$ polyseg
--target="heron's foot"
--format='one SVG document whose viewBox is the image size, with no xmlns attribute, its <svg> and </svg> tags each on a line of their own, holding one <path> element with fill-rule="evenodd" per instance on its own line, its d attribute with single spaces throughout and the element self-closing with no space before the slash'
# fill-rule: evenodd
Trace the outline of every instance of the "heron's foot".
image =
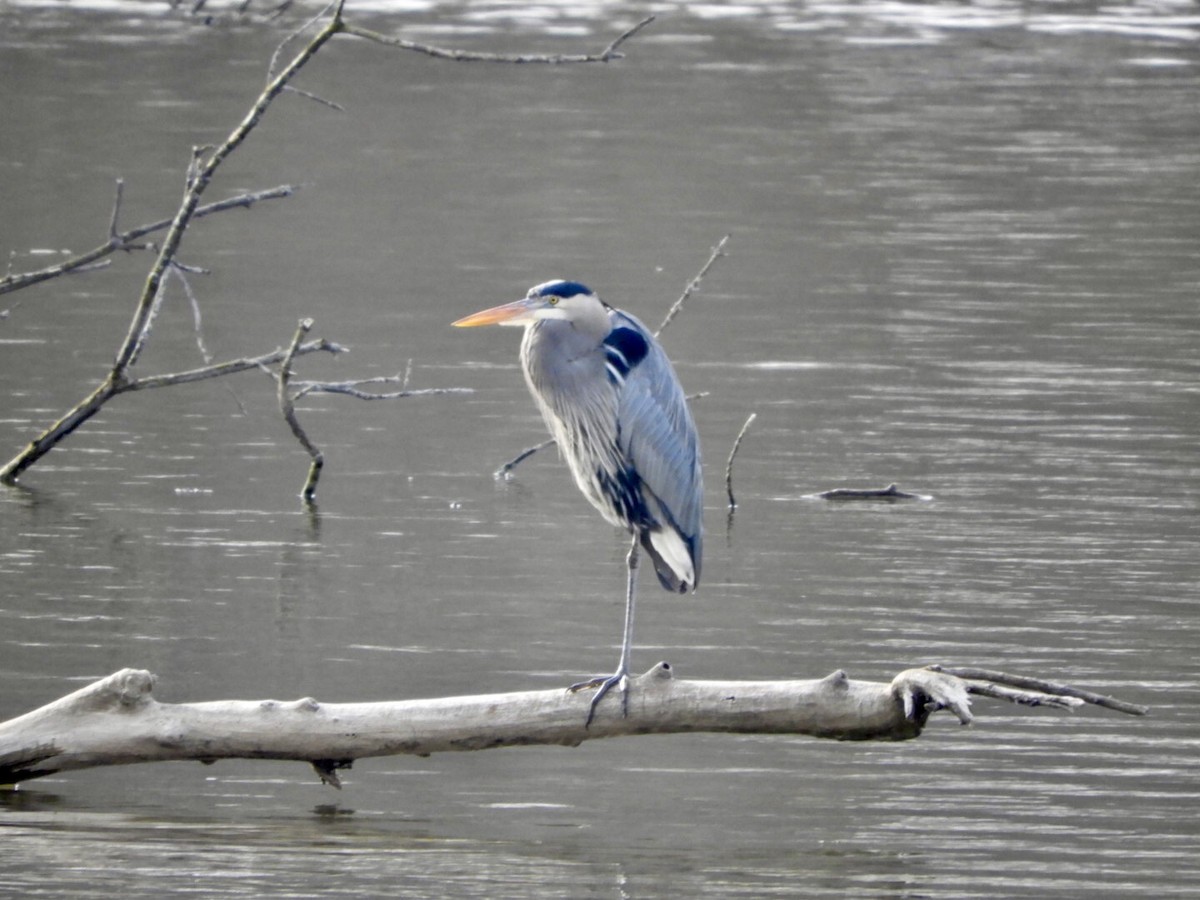
<svg viewBox="0 0 1200 900">
<path fill-rule="evenodd" d="M 607 693 L 615 687 L 620 691 L 622 700 L 622 716 L 628 716 L 628 673 L 624 671 L 620 671 L 608 676 L 598 676 L 590 680 L 569 685 L 568 692 L 575 693 L 583 690 L 594 689 L 596 693 L 591 700 L 585 725 L 586 729 L 593 720 L 597 706 Z"/>
</svg>

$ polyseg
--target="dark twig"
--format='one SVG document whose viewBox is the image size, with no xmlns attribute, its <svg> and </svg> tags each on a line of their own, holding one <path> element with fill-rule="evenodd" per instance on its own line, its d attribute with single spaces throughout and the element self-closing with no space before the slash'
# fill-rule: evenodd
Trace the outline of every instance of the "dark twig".
<svg viewBox="0 0 1200 900">
<path fill-rule="evenodd" d="M 729 455 L 725 473 L 725 482 L 728 500 L 728 507 L 731 511 L 737 508 L 737 504 L 732 487 L 732 476 L 734 459 L 747 432 L 756 417 L 757 413 L 751 413 L 740 430 L 733 444 Z"/>
<path fill-rule="evenodd" d="M 374 392 L 360 390 L 361 385 L 376 384 L 404 384 L 404 375 L 382 376 L 342 382 L 299 382 L 294 398 L 298 400 L 311 393 L 337 393 L 368 401 L 374 400 L 401 399 L 409 397 L 475 393 L 473 389 L 456 387 L 450 388 L 436 388 L 412 390 L 405 388 L 390 392 Z"/>
<path fill-rule="evenodd" d="M 208 365 L 212 364 L 213 356 L 207 346 L 204 338 L 202 313 L 199 301 L 186 274 L 209 274 L 208 270 L 184 265 L 173 259 L 169 272 L 181 282 L 192 312 L 194 335 L 198 350 L 204 362 Z M 225 385 L 227 391 L 242 415 L 246 415 L 247 411 L 241 400 L 231 386 Z"/>
<path fill-rule="evenodd" d="M 116 181 L 114 203 L 110 219 L 109 232 L 110 240 L 118 237 L 117 227 L 122 200 L 124 183 L 122 178 L 117 178 Z"/>
<path fill-rule="evenodd" d="M 654 335 L 657 338 L 679 312 L 687 300 L 698 287 L 700 283 L 717 260 L 724 255 L 724 249 L 729 239 L 729 235 L 724 235 L 713 249 L 709 258 L 700 270 L 688 284 L 681 295 L 675 302 L 670 309 Z"/>
<path fill-rule="evenodd" d="M 289 389 L 289 381 L 292 375 L 291 365 L 297 350 L 314 323 L 313 319 L 305 318 L 300 321 L 292 342 L 280 366 L 277 395 L 281 412 L 292 432 L 312 460 L 301 496 L 304 502 L 311 505 L 314 500 L 317 483 L 324 465 L 324 457 L 321 451 L 314 445 L 301 425 L 295 413 L 294 401 Z"/>
<path fill-rule="evenodd" d="M 325 7 L 304 22 L 280 42 L 273 53 L 268 65 L 267 76 L 269 85 L 275 77 L 275 72 L 279 59 L 286 47 L 306 31 L 313 27 L 329 14 L 330 10 L 339 0 L 332 0 Z"/>
<path fill-rule="evenodd" d="M 308 91 L 289 85 L 284 89 L 288 92 L 297 94 L 320 104 L 340 112 L 346 112 L 345 107 L 333 101 L 328 100 Z"/>
<path fill-rule="evenodd" d="M 497 479 L 504 479 L 509 478 L 514 468 L 526 459 L 538 452 L 556 444 L 555 438 L 550 438 L 536 445 L 529 447 L 522 451 L 516 456 L 501 466 L 493 473 L 493 477 Z"/>
<path fill-rule="evenodd" d="M 115 252 L 145 249 L 156 249 L 154 245 L 138 243 L 138 239 L 168 227 L 172 220 L 164 219 L 119 233 L 113 233 L 120 207 L 122 189 L 118 188 L 117 197 L 110 220 L 110 235 L 105 243 L 53 266 L 30 272 L 9 274 L 0 279 L 0 294 L 8 293 L 64 275 L 78 274 L 108 265 L 110 261 L 102 259 Z M 267 190 L 243 194 L 197 208 L 192 218 L 196 219 L 235 208 L 248 208 L 261 201 L 289 197 L 298 190 L 298 186 L 282 185 Z"/>
<path fill-rule="evenodd" d="M 656 16 L 649 16 L 620 35 L 601 52 L 594 54 L 554 54 L 548 55 L 526 54 L 504 54 L 458 50 L 439 47 L 390 36 L 348 23 L 343 25 L 343 32 L 367 40 L 401 49 L 420 53 L 436 58 L 462 62 L 483 62 L 517 64 L 560 64 L 605 63 L 624 57 L 618 50 L 622 45 L 655 20 Z"/>
<path fill-rule="evenodd" d="M 288 354 L 288 349 L 278 349 L 269 353 L 254 357 L 240 358 L 180 372 L 143 377 L 126 382 L 118 393 L 163 388 L 223 377 L 254 369 L 261 370 L 282 362 Z M 297 357 L 317 352 L 340 353 L 347 352 L 345 347 L 324 339 L 318 339 L 300 344 L 292 355 Z"/>
<path fill-rule="evenodd" d="M 294 382 L 291 364 L 304 338 L 313 327 L 314 319 L 306 318 L 300 321 L 292 342 L 282 359 L 278 375 L 267 372 L 277 379 L 277 397 L 281 412 L 293 434 L 310 457 L 311 461 L 305 484 L 300 495 L 306 505 L 311 507 L 315 500 L 316 488 L 325 463 L 324 455 L 308 436 L 296 413 L 295 402 L 312 393 L 338 393 L 366 401 L 396 399 L 420 396 L 474 393 L 471 388 L 439 388 L 414 390 L 407 387 L 411 374 L 411 359 L 404 373 L 396 376 L 380 376 L 341 382 Z M 374 384 L 400 384 L 402 390 L 387 392 L 362 391 L 362 386 Z"/>
</svg>

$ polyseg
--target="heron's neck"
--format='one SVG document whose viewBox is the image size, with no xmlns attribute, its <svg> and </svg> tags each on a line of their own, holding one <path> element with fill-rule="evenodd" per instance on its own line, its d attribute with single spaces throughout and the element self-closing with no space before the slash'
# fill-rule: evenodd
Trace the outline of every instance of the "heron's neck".
<svg viewBox="0 0 1200 900">
<path fill-rule="evenodd" d="M 610 321 L 608 308 L 597 302 L 589 305 L 584 309 L 578 312 L 572 319 L 570 323 L 579 334 L 598 344 L 607 336 L 612 327 Z"/>
</svg>

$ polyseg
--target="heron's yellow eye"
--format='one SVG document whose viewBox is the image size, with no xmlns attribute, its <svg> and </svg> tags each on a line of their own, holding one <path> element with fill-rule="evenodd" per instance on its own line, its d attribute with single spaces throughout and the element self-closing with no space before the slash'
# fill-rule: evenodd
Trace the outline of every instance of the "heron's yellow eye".
<svg viewBox="0 0 1200 900">
<path fill-rule="evenodd" d="M 553 306 L 558 304 L 560 298 L 556 296 L 552 296 L 547 299 L 549 305 Z"/>
</svg>

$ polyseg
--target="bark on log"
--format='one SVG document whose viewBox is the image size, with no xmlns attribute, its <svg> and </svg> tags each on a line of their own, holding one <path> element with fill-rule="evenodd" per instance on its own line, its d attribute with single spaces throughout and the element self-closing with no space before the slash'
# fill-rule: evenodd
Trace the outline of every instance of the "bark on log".
<svg viewBox="0 0 1200 900">
<path fill-rule="evenodd" d="M 590 695 L 560 689 L 431 699 L 362 703 L 322 703 L 308 697 L 291 702 L 229 700 L 182 704 L 162 703 L 152 697 L 156 677 L 144 670 L 124 669 L 45 706 L 0 724 L 0 784 L 10 784 L 59 772 L 101 766 L 172 760 L 195 760 L 208 763 L 223 758 L 286 759 L 310 762 L 324 781 L 339 787 L 336 771 L 363 757 L 473 750 L 532 744 L 576 746 L 588 739 L 652 733 L 723 732 L 806 735 L 844 740 L 905 740 L 918 736 L 931 713 L 948 708 L 965 724 L 970 722 L 969 682 L 935 668 L 907 669 L 889 683 L 855 681 L 840 670 L 818 681 L 701 681 L 676 679 L 669 663 L 660 663 L 644 674 L 630 679 L 627 717 L 617 698 L 601 704 L 590 727 L 585 725 Z M 1085 701 L 1025 691 L 1006 699 L 1029 704 L 1077 705 Z"/>
</svg>

